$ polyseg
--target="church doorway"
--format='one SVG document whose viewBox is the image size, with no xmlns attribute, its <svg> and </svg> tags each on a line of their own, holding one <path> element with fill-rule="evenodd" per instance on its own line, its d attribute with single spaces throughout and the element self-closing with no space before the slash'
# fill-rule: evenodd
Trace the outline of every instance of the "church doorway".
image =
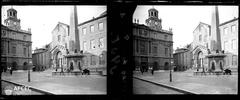
<svg viewBox="0 0 240 100">
<path fill-rule="evenodd" d="M 60 51 L 56 53 L 56 59 L 55 57 L 56 63 L 56 69 L 64 67 L 62 65 L 62 59 L 63 57 L 61 52 Z"/>
<path fill-rule="evenodd" d="M 197 69 L 199 69 L 203 67 L 203 57 L 204 59 L 202 51 L 199 51 L 197 57 Z"/>
</svg>

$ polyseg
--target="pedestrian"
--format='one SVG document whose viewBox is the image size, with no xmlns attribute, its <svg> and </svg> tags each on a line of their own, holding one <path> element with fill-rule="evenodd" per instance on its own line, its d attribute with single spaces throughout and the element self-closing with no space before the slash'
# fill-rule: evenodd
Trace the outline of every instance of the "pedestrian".
<svg viewBox="0 0 240 100">
<path fill-rule="evenodd" d="M 153 76 L 154 74 L 154 69 L 155 68 L 151 67 L 151 72 Z"/>
<path fill-rule="evenodd" d="M 143 74 L 144 70 L 142 64 L 140 67 L 140 70 L 143 76 Z"/>
<path fill-rule="evenodd" d="M 12 75 L 12 71 L 13 71 L 11 67 L 9 67 L 10 71 L 11 76 Z"/>
<path fill-rule="evenodd" d="M 57 71 L 57 66 L 55 69 L 56 73 Z"/>
</svg>

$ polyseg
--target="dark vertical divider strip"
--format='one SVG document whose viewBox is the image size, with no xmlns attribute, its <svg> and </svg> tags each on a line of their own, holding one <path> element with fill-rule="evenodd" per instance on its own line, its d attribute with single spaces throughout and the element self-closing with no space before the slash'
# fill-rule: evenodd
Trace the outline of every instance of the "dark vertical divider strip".
<svg viewBox="0 0 240 100">
<path fill-rule="evenodd" d="M 135 4 L 125 3 L 109 3 L 107 6 L 107 27 L 108 31 L 107 36 L 107 43 L 108 47 L 107 60 L 108 63 L 107 68 L 108 69 L 107 74 L 107 94 L 115 96 L 115 95 L 122 96 L 132 95 L 132 78 L 133 58 L 133 52 L 132 47 L 133 49 L 132 32 L 132 17 L 135 10 L 136 6 Z"/>
</svg>

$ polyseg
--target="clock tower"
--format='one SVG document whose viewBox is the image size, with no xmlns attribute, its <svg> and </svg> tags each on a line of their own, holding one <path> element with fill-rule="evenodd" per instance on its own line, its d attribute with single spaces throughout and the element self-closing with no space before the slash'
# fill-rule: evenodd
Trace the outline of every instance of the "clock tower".
<svg viewBox="0 0 240 100">
<path fill-rule="evenodd" d="M 158 30 L 162 30 L 161 19 L 158 18 L 158 11 L 154 8 L 152 8 L 148 10 L 148 19 L 145 20 L 147 21 L 145 21 L 147 25 L 148 26 L 153 29 Z"/>
<path fill-rule="evenodd" d="M 6 25 L 7 26 L 11 28 L 15 28 L 14 29 L 20 30 L 21 26 L 20 28 L 20 19 L 17 19 L 17 11 L 15 9 L 11 8 L 7 10 L 7 20 L 6 18 L 4 22 Z"/>
</svg>

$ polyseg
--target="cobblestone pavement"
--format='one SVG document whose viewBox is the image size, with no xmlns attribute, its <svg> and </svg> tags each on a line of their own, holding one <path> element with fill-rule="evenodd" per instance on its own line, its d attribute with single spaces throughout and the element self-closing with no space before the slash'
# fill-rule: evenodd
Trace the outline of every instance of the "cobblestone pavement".
<svg viewBox="0 0 240 100">
<path fill-rule="evenodd" d="M 172 75 L 172 82 L 169 81 L 169 71 L 164 71 L 166 72 L 155 72 L 154 75 L 153 75 L 149 73 L 144 73 L 143 75 L 139 72 L 134 72 L 134 77 L 136 77 L 150 81 L 162 84 L 166 84 L 167 85 L 172 86 L 186 90 L 201 94 L 237 94 L 238 88 L 238 76 L 237 74 L 231 75 L 218 75 L 220 76 L 212 75 L 196 75 L 198 76 L 193 75 L 193 72 L 173 72 Z"/>
<path fill-rule="evenodd" d="M 2 79 L 14 82 L 19 83 L 26 85 L 45 91 L 55 94 L 106 94 L 106 76 L 92 75 L 86 76 L 88 75 L 72 76 L 52 76 L 51 73 L 52 75 L 51 71 L 39 72 L 31 72 L 31 82 L 28 82 L 28 76 L 27 71 L 22 71 L 24 72 L 13 72 L 13 76 L 8 73 L 2 73 Z"/>
</svg>

